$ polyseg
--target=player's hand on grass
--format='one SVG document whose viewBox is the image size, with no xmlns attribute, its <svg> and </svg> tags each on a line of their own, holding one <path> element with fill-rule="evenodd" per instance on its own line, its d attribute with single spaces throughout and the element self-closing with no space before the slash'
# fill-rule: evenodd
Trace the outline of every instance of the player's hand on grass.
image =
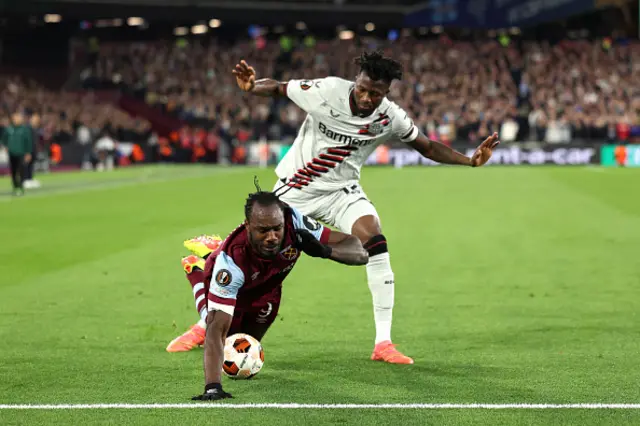
<svg viewBox="0 0 640 426">
<path fill-rule="evenodd" d="M 232 398 L 232 395 L 228 393 L 223 390 L 221 385 L 217 383 L 213 384 L 205 385 L 205 392 L 201 395 L 199 395 L 192 397 L 192 400 L 197 401 L 213 401 L 220 400 L 228 398 Z"/>
<path fill-rule="evenodd" d="M 476 150 L 473 155 L 471 159 L 471 163 L 472 167 L 478 167 L 484 165 L 491 157 L 492 151 L 500 142 L 498 139 L 498 133 L 494 133 L 484 141 Z"/>
<path fill-rule="evenodd" d="M 332 252 L 332 248 L 323 244 L 319 241 L 308 231 L 301 229 L 296 230 L 296 235 L 297 247 L 301 249 L 303 252 L 312 257 L 329 258 Z"/>
<path fill-rule="evenodd" d="M 239 64 L 237 64 L 232 72 L 235 75 L 238 86 L 244 91 L 248 92 L 252 91 L 255 86 L 256 74 L 254 68 L 250 66 L 242 59 Z"/>
</svg>

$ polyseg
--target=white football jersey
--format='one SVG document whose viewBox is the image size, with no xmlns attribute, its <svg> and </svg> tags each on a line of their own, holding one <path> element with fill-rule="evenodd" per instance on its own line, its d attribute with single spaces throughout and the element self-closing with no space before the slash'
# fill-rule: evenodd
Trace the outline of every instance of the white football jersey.
<svg viewBox="0 0 640 426">
<path fill-rule="evenodd" d="M 313 80 L 292 80 L 287 83 L 286 96 L 308 113 L 291 148 L 275 169 L 278 178 L 296 187 L 304 187 L 304 191 L 317 192 L 331 192 L 342 189 L 359 181 L 361 168 L 367 159 L 377 146 L 389 140 L 399 140 L 403 142 L 410 142 L 416 139 L 419 132 L 413 121 L 403 109 L 385 97 L 379 107 L 368 117 L 353 116 L 350 105 L 350 95 L 356 83 L 335 77 L 329 77 Z"/>
</svg>

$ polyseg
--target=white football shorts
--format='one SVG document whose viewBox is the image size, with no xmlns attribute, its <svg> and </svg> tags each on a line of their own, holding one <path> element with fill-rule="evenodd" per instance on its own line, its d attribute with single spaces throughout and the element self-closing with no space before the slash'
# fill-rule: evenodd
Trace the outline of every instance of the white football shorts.
<svg viewBox="0 0 640 426">
<path fill-rule="evenodd" d="M 337 229 L 344 233 L 351 234 L 353 225 L 360 217 L 372 215 L 380 220 L 377 211 L 359 184 L 352 184 L 340 190 L 326 193 L 313 193 L 305 192 L 305 189 L 284 189 L 277 191 L 284 194 L 279 199 L 299 210 L 303 214 Z M 274 191 L 283 186 L 283 180 L 278 180 L 274 187 Z"/>
</svg>

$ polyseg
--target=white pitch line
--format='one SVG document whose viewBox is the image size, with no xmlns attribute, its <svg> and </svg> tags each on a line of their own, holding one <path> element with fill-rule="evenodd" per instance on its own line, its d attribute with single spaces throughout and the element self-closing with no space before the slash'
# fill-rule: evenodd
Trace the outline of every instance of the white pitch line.
<svg viewBox="0 0 640 426">
<path fill-rule="evenodd" d="M 248 404 L 210 403 L 202 402 L 200 403 L 146 404 L 130 404 L 124 403 L 102 404 L 47 404 L 43 405 L 29 404 L 0 404 L 0 410 L 83 410 L 106 409 L 159 409 L 433 409 L 532 409 L 536 410 L 543 409 L 640 409 L 640 404 L 630 403 L 575 403 L 571 404 L 525 403 L 500 404 L 476 403 L 463 404 L 449 403 L 379 404 L 314 404 L 292 403 L 262 403 Z"/>
</svg>

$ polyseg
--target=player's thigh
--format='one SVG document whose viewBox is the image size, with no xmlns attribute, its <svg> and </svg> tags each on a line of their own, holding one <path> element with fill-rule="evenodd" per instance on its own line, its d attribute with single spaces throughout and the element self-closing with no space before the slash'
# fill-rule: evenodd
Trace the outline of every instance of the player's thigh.
<svg viewBox="0 0 640 426">
<path fill-rule="evenodd" d="M 278 314 L 280 303 L 279 301 L 274 301 L 270 302 L 265 302 L 263 306 L 258 310 L 246 312 L 243 314 L 242 325 L 242 332 L 250 335 L 260 341 L 274 322 Z"/>
<path fill-rule="evenodd" d="M 279 198 L 290 206 L 295 208 L 303 214 L 317 220 L 333 226 L 335 225 L 335 213 L 334 209 L 335 197 L 335 193 L 321 194 L 312 194 L 299 189 L 287 189 Z M 274 191 L 282 186 L 282 181 L 278 181 L 274 187 Z"/>
<path fill-rule="evenodd" d="M 229 336 L 239 333 L 244 333 L 243 328 L 243 323 L 244 317 L 246 313 L 245 311 L 236 309 L 234 313 L 230 327 L 226 335 Z"/>
<path fill-rule="evenodd" d="M 342 232 L 351 234 L 357 236 L 364 243 L 374 236 L 381 234 L 381 228 L 379 216 L 375 207 L 364 192 L 358 185 L 354 185 L 343 192 L 335 202 L 336 218 L 335 222 L 338 229 Z"/>
<path fill-rule="evenodd" d="M 312 210 L 314 207 L 311 197 L 307 194 L 296 188 L 287 188 L 282 180 L 277 180 L 272 191 L 278 193 L 280 200 L 293 207 L 305 215 L 311 216 Z"/>
</svg>

